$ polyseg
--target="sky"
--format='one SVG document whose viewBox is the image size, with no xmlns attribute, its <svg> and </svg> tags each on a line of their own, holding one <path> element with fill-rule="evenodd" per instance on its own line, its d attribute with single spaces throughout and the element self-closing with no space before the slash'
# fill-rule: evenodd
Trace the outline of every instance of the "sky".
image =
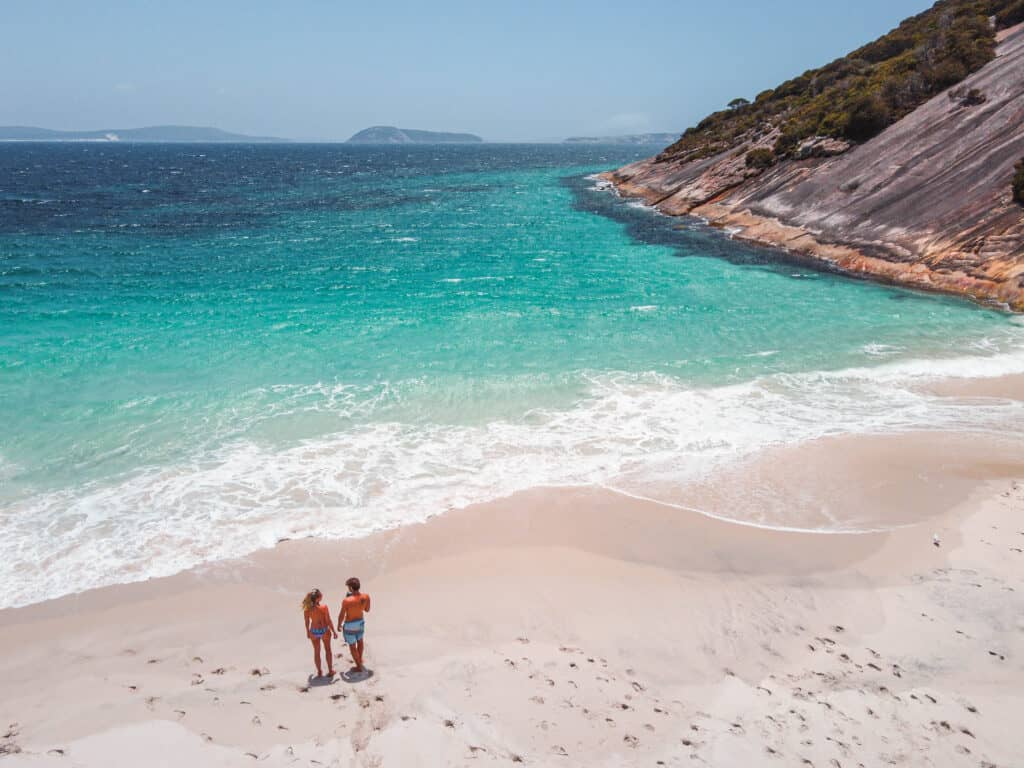
<svg viewBox="0 0 1024 768">
<path fill-rule="evenodd" d="M 736 97 L 753 98 L 758 92 L 847 53 L 932 4 L 926 0 L 635 0 L 433 0 L 358 0 L 3 0 L 0 36 L 0 125 L 29 125 L 59 129 L 127 128 L 166 124 L 215 126 L 233 132 L 311 140 L 341 140 L 370 125 L 471 132 L 493 141 L 557 140 L 568 136 L 681 131 Z"/>
</svg>

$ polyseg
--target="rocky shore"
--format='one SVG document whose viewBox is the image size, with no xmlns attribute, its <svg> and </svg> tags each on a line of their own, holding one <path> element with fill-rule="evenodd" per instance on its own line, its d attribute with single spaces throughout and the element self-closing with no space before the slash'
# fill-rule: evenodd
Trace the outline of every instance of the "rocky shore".
<svg viewBox="0 0 1024 768">
<path fill-rule="evenodd" d="M 867 142 L 854 146 L 822 137 L 805 141 L 794 157 L 767 168 L 750 167 L 746 157 L 751 150 L 770 147 L 778 136 L 768 132 L 751 144 L 690 162 L 661 157 L 647 159 L 604 174 L 623 196 L 638 197 L 668 215 L 697 214 L 717 226 L 742 228 L 735 236 L 777 247 L 844 273 L 916 288 L 967 296 L 975 300 L 1024 312 L 1024 208 L 1012 199 L 1010 185 L 1014 165 L 1024 152 L 1024 24 L 1000 32 L 996 58 L 952 89 L 938 95 Z"/>
</svg>

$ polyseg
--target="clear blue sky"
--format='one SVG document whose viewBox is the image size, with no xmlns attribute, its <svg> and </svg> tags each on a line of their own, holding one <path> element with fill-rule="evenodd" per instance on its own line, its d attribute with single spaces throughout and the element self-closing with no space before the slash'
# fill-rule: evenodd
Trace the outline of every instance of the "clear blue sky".
<svg viewBox="0 0 1024 768">
<path fill-rule="evenodd" d="M 389 124 L 412 128 L 471 131 L 491 140 L 553 139 L 570 135 L 682 130 L 737 96 L 748 96 L 841 55 L 895 26 L 901 19 L 932 5 L 928 0 L 631 0 L 517 0 L 495 3 L 484 0 L 158 0 L 4 0 L 0 26 L 0 123 L 67 129 L 123 128 L 157 124 L 211 125 L 232 131 L 303 139 L 342 139 L 370 124 Z"/>
</svg>

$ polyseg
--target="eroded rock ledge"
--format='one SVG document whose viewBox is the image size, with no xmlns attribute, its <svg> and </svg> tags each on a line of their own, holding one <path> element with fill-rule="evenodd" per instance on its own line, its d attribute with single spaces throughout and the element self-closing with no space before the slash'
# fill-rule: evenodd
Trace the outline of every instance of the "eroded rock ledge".
<svg viewBox="0 0 1024 768">
<path fill-rule="evenodd" d="M 690 163 L 646 159 L 605 174 L 623 196 L 638 197 L 667 215 L 700 214 L 714 225 L 743 227 L 738 237 L 782 248 L 844 272 L 916 288 L 958 294 L 1024 311 L 1024 207 L 1011 200 L 1010 183 L 1014 164 L 1024 156 L 1024 24 L 1001 32 L 996 58 L 957 87 L 985 94 L 983 103 L 966 103 L 941 93 L 867 143 L 848 149 L 825 143 L 810 148 L 805 159 L 789 160 L 763 171 L 747 167 L 745 156 L 754 144 Z M 757 142 L 769 147 L 773 139 L 769 134 Z"/>
</svg>

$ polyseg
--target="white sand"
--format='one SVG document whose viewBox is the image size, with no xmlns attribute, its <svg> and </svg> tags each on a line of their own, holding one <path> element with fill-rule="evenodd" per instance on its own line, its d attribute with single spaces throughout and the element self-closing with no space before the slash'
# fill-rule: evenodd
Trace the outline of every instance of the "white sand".
<svg viewBox="0 0 1024 768">
<path fill-rule="evenodd" d="M 774 458 L 777 472 L 751 471 L 755 482 L 776 476 L 784 492 L 794 466 L 832 467 L 824 493 L 843 492 L 850 503 L 882 476 L 889 493 L 873 492 L 872 505 L 896 498 L 890 513 L 924 521 L 886 534 L 832 535 L 782 533 L 734 525 L 600 491 L 542 489 L 357 542 L 292 541 L 268 552 L 163 579 L 100 590 L 0 613 L 0 725 L 6 725 L 0 764 L 15 766 L 414 766 L 512 764 L 555 766 L 950 766 L 1024 766 L 1024 484 L 1024 466 L 997 441 L 933 436 L 831 440 Z M 346 577 L 357 572 L 374 601 L 367 632 L 368 681 L 308 680 L 312 665 L 297 603 L 306 589 L 317 584 L 335 609 Z M 949 486 L 927 481 L 938 454 L 960 456 L 958 482 Z M 884 469 L 898 453 L 902 460 L 888 475 Z"/>
</svg>

